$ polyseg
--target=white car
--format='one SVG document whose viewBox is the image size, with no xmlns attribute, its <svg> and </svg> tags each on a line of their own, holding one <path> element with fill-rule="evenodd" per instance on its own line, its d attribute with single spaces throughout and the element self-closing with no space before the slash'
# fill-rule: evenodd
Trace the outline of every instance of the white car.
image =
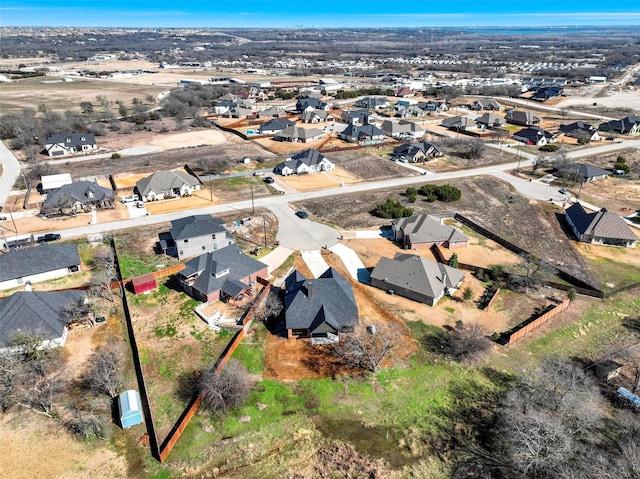
<svg viewBox="0 0 640 479">
<path fill-rule="evenodd" d="M 121 198 L 121 200 L 122 203 L 128 203 L 136 201 L 138 201 L 138 196 L 136 195 L 128 195 Z"/>
</svg>

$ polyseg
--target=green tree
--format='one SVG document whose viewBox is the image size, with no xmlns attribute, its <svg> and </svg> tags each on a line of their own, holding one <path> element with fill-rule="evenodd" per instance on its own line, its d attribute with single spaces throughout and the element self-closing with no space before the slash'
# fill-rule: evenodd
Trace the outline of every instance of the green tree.
<svg viewBox="0 0 640 479">
<path fill-rule="evenodd" d="M 438 187 L 436 191 L 436 195 L 439 200 L 445 202 L 452 202 L 460 200 L 462 195 L 461 190 L 449 184 L 445 184 Z"/>
<path fill-rule="evenodd" d="M 470 287 L 466 287 L 463 291 L 462 295 L 464 301 L 468 301 L 472 299 L 473 296 L 473 292 Z"/>
<path fill-rule="evenodd" d="M 454 267 L 452 268 L 457 268 L 459 267 L 459 263 L 458 256 L 456 253 L 453 253 L 449 260 L 449 266 Z"/>
<path fill-rule="evenodd" d="M 92 102 L 86 101 L 82 101 L 84 102 L 80 102 L 80 107 L 83 114 L 90 117 L 93 114 L 94 110 L 94 106 Z"/>
</svg>

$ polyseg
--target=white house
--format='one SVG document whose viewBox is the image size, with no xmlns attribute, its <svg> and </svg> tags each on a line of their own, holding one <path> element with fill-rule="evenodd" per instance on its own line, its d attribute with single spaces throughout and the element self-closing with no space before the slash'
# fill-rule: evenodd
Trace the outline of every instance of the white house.
<svg viewBox="0 0 640 479">
<path fill-rule="evenodd" d="M 298 174 L 315 173 L 323 171 L 333 171 L 336 165 L 315 149 L 308 149 L 297 154 L 291 158 L 279 164 L 274 168 L 274 172 L 283 176 L 287 176 L 293 174 Z"/>
<path fill-rule="evenodd" d="M 50 157 L 61 156 L 78 153 L 86 153 L 97 150 L 97 144 L 94 135 L 91 133 L 70 133 L 68 134 L 59 134 L 51 136 L 45 140 L 45 150 Z"/>
<path fill-rule="evenodd" d="M 136 184 L 135 190 L 144 202 L 161 200 L 171 198 L 187 196 L 191 195 L 196 191 L 201 189 L 201 183 L 197 178 L 179 170 L 172 171 L 168 170 L 162 170 L 140 180 Z"/>
</svg>

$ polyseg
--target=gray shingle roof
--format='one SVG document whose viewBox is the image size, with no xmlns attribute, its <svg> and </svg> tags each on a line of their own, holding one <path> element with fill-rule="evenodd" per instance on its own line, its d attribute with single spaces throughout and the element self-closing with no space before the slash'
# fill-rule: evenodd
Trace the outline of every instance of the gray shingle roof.
<svg viewBox="0 0 640 479">
<path fill-rule="evenodd" d="M 468 241 L 468 238 L 453 226 L 442 224 L 427 215 L 421 215 L 402 218 L 392 221 L 396 228 L 403 231 L 406 237 L 408 236 L 412 244 L 421 243 L 441 242 L 446 241 L 453 243 Z"/>
<path fill-rule="evenodd" d="M 456 287 L 464 277 L 464 272 L 446 265 L 428 260 L 417 255 L 398 253 L 393 259 L 382 257 L 371 273 L 371 278 L 383 282 L 389 289 L 400 288 L 435 298 L 440 296 L 446 288 Z M 446 272 L 446 278 L 443 277 Z"/>
<path fill-rule="evenodd" d="M 74 266 L 80 265 L 81 262 L 78 253 L 77 245 L 73 244 L 62 244 L 56 245 L 47 243 L 43 243 L 38 246 L 22 249 L 17 249 L 4 254 L 0 255 L 0 281 L 5 281 Z"/>
<path fill-rule="evenodd" d="M 181 187 L 185 184 L 192 186 L 196 186 L 200 184 L 196 178 L 188 174 L 178 170 L 174 171 L 166 170 L 157 171 L 157 172 L 136 182 L 136 187 L 139 193 L 144 196 L 148 194 L 152 191 L 157 192 L 161 192 Z"/>
<path fill-rule="evenodd" d="M 497 125 L 495 124 L 501 125 L 507 122 L 502 116 L 492 113 L 484 113 L 476 119 L 476 122 L 481 124 L 488 125 Z"/>
<path fill-rule="evenodd" d="M 111 189 L 103 187 L 95 183 L 88 181 L 78 181 L 55 189 L 48 193 L 47 197 L 43 202 L 43 206 L 55 207 L 68 206 L 68 197 L 85 204 L 98 203 L 105 199 L 114 197 L 114 193 Z"/>
<path fill-rule="evenodd" d="M 275 134 L 273 138 L 282 138 L 301 139 L 306 140 L 313 137 L 324 135 L 324 133 L 322 130 L 315 128 L 309 128 L 309 129 L 297 126 L 290 126 Z"/>
<path fill-rule="evenodd" d="M 227 232 L 221 219 L 213 217 L 209 215 L 194 215 L 192 216 L 171 221 L 172 228 L 171 231 L 171 235 L 174 240 L 181 240 L 201 236 L 224 232 Z"/>
<path fill-rule="evenodd" d="M 610 172 L 595 166 L 587 164 L 580 163 L 573 165 L 576 167 L 571 170 L 576 171 L 579 175 L 586 179 L 593 178 L 601 176 L 608 176 Z"/>
<path fill-rule="evenodd" d="M 0 300 L 0 346 L 8 347 L 13 345 L 13 341 L 17 333 L 31 334 L 36 332 L 43 335 L 43 340 L 53 340 L 62 336 L 65 325 L 63 313 L 66 308 L 74 302 L 82 301 L 86 295 L 83 291 L 63 291 L 59 292 L 18 292 L 5 299 Z"/>
<path fill-rule="evenodd" d="M 185 269 L 180 272 L 181 276 L 188 277 L 199 273 L 199 275 L 191 287 L 196 290 L 204 294 L 210 294 L 216 291 L 221 290 L 227 281 L 243 282 L 241 280 L 262 270 L 268 267 L 265 264 L 248 256 L 244 255 L 236 244 L 232 244 L 219 250 L 201 255 L 189 261 L 185 265 Z M 216 273 L 222 273 L 227 270 L 230 271 L 226 274 L 216 277 Z"/>
<path fill-rule="evenodd" d="M 347 137 L 359 139 L 370 138 L 380 136 L 384 136 L 385 133 L 374 125 L 366 124 L 362 126 L 350 125 L 344 130 L 340 133 L 340 137 Z"/>
<path fill-rule="evenodd" d="M 343 327 L 354 326 L 358 324 L 358 310 L 354 294 L 350 283 L 333 268 L 328 268 L 318 279 L 308 279 L 296 270 L 289 275 L 285 281 L 286 292 L 285 297 L 286 325 L 287 329 L 308 329 L 315 330 L 321 323 L 327 323 L 338 331 Z"/>
<path fill-rule="evenodd" d="M 73 147 L 74 148 L 80 147 L 84 145 L 96 145 L 95 137 L 93 133 L 69 133 L 67 134 L 57 134 L 53 135 L 45 140 L 45 145 L 56 144 L 60 143 L 65 145 L 65 147 L 69 148 Z"/>
<path fill-rule="evenodd" d="M 613 213 L 609 212 L 604 208 L 594 213 L 587 213 L 580 203 L 576 203 L 565 210 L 565 214 L 569 216 L 572 222 L 580 235 L 589 235 L 598 238 L 610 238 L 628 240 L 637 240 L 638 238 L 624 220 L 619 216 Z"/>
<path fill-rule="evenodd" d="M 291 126 L 295 125 L 295 122 L 290 120 L 284 119 L 273 119 L 260 125 L 259 132 L 270 131 L 280 131 L 285 129 Z"/>
</svg>

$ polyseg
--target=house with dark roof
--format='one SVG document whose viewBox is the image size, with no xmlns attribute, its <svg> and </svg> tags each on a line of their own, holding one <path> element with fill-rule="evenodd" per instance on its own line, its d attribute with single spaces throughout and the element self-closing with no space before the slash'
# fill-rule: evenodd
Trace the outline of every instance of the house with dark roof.
<svg viewBox="0 0 640 479">
<path fill-rule="evenodd" d="M 354 327 L 359 324 L 359 312 L 351 284 L 333 268 L 329 268 L 319 277 L 315 279 L 308 279 L 295 269 L 285 280 L 285 322 L 288 338 L 310 338 L 312 344 L 334 343 L 339 341 L 341 333 L 352 332 Z"/>
<path fill-rule="evenodd" d="M 549 132 L 537 127 L 528 127 L 530 128 L 525 128 L 518 131 L 513 134 L 513 139 L 524 143 L 528 145 L 544 146 L 550 142 L 554 142 L 556 139 L 555 135 Z"/>
<path fill-rule="evenodd" d="M 336 120 L 333 114 L 327 111 L 323 110 L 313 110 L 304 112 L 299 118 L 300 121 L 304 123 L 317 123 L 332 122 Z"/>
<path fill-rule="evenodd" d="M 443 101 L 428 101 L 426 102 L 420 102 L 418 105 L 419 107 L 429 114 L 441 113 L 448 110 L 448 105 Z"/>
<path fill-rule="evenodd" d="M 306 111 L 317 110 L 329 110 L 329 105 L 318 98 L 310 97 L 305 98 L 301 98 L 297 101 L 296 106 L 296 112 L 302 113 Z"/>
<path fill-rule="evenodd" d="M 598 130 L 606 132 L 614 132 L 622 134 L 626 134 L 631 135 L 640 132 L 640 115 L 632 115 L 619 119 L 621 120 L 613 120 L 606 122 L 600 124 Z"/>
<path fill-rule="evenodd" d="M 456 131 L 468 131 L 473 130 L 479 128 L 475 120 L 469 117 L 464 117 L 458 116 L 444 119 L 441 124 L 446 128 Z"/>
<path fill-rule="evenodd" d="M 67 311 L 72 305 L 84 303 L 86 295 L 85 291 L 67 290 L 69 291 L 45 292 L 17 292 L 6 298 L 0 300 L 0 352 L 11 352 L 16 351 L 15 342 L 16 336 L 20 334 L 35 335 L 42 339 L 41 348 L 52 348 L 64 346 L 67 335 Z"/>
<path fill-rule="evenodd" d="M 370 111 L 363 109 L 357 110 L 343 110 L 341 114 L 341 120 L 345 123 L 349 125 L 355 125 L 359 126 L 364 125 L 371 123 L 374 123 L 372 119 L 373 115 Z"/>
<path fill-rule="evenodd" d="M 417 215 L 419 216 L 406 217 L 394 220 L 392 223 L 392 231 L 394 235 L 394 240 L 400 245 L 409 249 L 419 249 L 431 247 L 434 244 L 448 248 L 466 247 L 469 239 L 459 230 L 453 226 L 447 225 L 427 215 Z"/>
<path fill-rule="evenodd" d="M 234 100 L 217 100 L 213 107 L 214 113 L 220 115 L 224 114 L 228 112 L 233 108 L 238 108 L 238 103 Z"/>
<path fill-rule="evenodd" d="M 390 136 L 396 139 L 403 139 L 407 140 L 414 139 L 418 139 L 424 137 L 426 130 L 417 123 L 405 120 L 400 120 L 396 122 L 389 120 L 382 121 L 382 123 L 380 128 L 385 135 Z"/>
<path fill-rule="evenodd" d="M 463 271 L 443 264 L 434 262 L 420 256 L 411 254 L 397 253 L 393 259 L 382 257 L 371 272 L 370 278 L 372 286 L 407 298 L 412 300 L 434 306 L 445 294 L 450 295 L 454 294 L 461 284 L 465 275 Z"/>
<path fill-rule="evenodd" d="M 565 135 L 569 137 L 575 138 L 579 140 L 596 141 L 600 140 L 600 137 L 598 133 L 598 129 L 591 125 L 582 121 L 578 121 L 573 123 L 559 126 L 559 131 Z"/>
<path fill-rule="evenodd" d="M 565 218 L 579 242 L 603 245 L 631 247 L 635 247 L 637 243 L 638 238 L 625 221 L 619 216 L 608 211 L 604 208 L 596 212 L 588 213 L 580 203 L 576 203 L 565 210 Z"/>
<path fill-rule="evenodd" d="M 31 284 L 63 277 L 80 271 L 81 262 L 76 244 L 57 244 L 41 243 L 40 245 L 28 248 L 12 250 L 0 256 L 0 291 L 20 286 L 27 283 Z"/>
<path fill-rule="evenodd" d="M 502 105 L 497 101 L 493 99 L 477 99 L 471 106 L 471 110 L 481 110 L 498 111 L 502 109 Z"/>
<path fill-rule="evenodd" d="M 72 215 L 84 211 L 90 211 L 96 209 L 113 208 L 115 196 L 113 190 L 101 186 L 96 183 L 89 181 L 80 181 L 64 185 L 49 192 L 42 204 L 41 209 L 42 214 L 48 216 L 52 216 L 61 214 L 66 215 Z"/>
<path fill-rule="evenodd" d="M 222 220 L 208 215 L 194 215 L 192 216 L 171 221 L 172 226 L 170 233 L 175 245 L 177 257 L 180 259 L 191 257 L 218 250 L 235 243 L 235 241 L 231 233 L 225 228 Z"/>
<path fill-rule="evenodd" d="M 551 86 L 549 87 L 541 87 L 537 89 L 531 97 L 532 100 L 540 101 L 542 102 L 558 96 L 562 94 L 564 90 L 562 86 Z"/>
<path fill-rule="evenodd" d="M 245 297 L 253 295 L 253 287 L 259 278 L 266 278 L 269 270 L 267 265 L 242 253 L 237 244 L 232 244 L 222 249 L 203 254 L 186 262 L 185 268 L 177 274 L 178 281 L 185 293 L 197 300 L 205 302 L 214 302 L 220 300 L 241 300 L 241 295 Z"/>
<path fill-rule="evenodd" d="M 323 131 L 317 128 L 305 128 L 297 126 L 290 126 L 274 135 L 273 140 L 278 141 L 300 143 L 309 143 L 321 139 L 326 135 Z"/>
<path fill-rule="evenodd" d="M 290 120 L 282 118 L 284 119 L 272 119 L 266 122 L 261 124 L 259 128 L 259 133 L 262 135 L 275 134 L 287 128 L 295 125 L 295 121 Z"/>
<path fill-rule="evenodd" d="M 528 111 L 511 110 L 506 113 L 505 118 L 506 122 L 511 124 L 523 126 L 528 126 L 537 125 L 541 123 L 541 118 Z"/>
<path fill-rule="evenodd" d="M 475 119 L 478 124 L 487 128 L 498 128 L 506 124 L 505 118 L 497 114 L 487 112 Z"/>
<path fill-rule="evenodd" d="M 582 183 L 595 181 L 605 179 L 609 176 L 610 172 L 608 171 L 593 165 L 581 163 L 576 163 L 564 170 L 564 176 L 578 182 Z"/>
<path fill-rule="evenodd" d="M 181 170 L 161 170 L 136 182 L 135 193 L 139 195 L 143 202 L 154 201 L 191 195 L 196 191 L 201 189 L 201 184 L 199 180 L 193 176 Z"/>
<path fill-rule="evenodd" d="M 317 173 L 323 171 L 331 171 L 335 168 L 335 164 L 317 150 L 311 148 L 298 153 L 287 160 L 278 164 L 274 169 L 274 173 L 284 176 L 295 174 Z"/>
<path fill-rule="evenodd" d="M 388 99 L 384 97 L 365 97 L 360 99 L 355 102 L 355 106 L 358 108 L 368 109 L 371 110 L 384 108 L 389 107 L 390 103 Z"/>
<path fill-rule="evenodd" d="M 441 151 L 433 144 L 429 142 L 422 142 L 420 143 L 406 143 L 394 148 L 392 155 L 394 159 L 413 163 L 414 162 L 424 161 L 436 157 L 442 156 Z"/>
<path fill-rule="evenodd" d="M 339 134 L 339 138 L 352 143 L 362 143 L 383 140 L 385 135 L 384 132 L 374 125 L 369 124 L 365 124 L 361 126 L 350 124 Z"/>
<path fill-rule="evenodd" d="M 59 134 L 53 135 L 45 140 L 45 150 L 50 157 L 62 156 L 79 153 L 89 153 L 98 149 L 94 134 L 90 133 L 69 133 L 67 134 Z"/>
</svg>

